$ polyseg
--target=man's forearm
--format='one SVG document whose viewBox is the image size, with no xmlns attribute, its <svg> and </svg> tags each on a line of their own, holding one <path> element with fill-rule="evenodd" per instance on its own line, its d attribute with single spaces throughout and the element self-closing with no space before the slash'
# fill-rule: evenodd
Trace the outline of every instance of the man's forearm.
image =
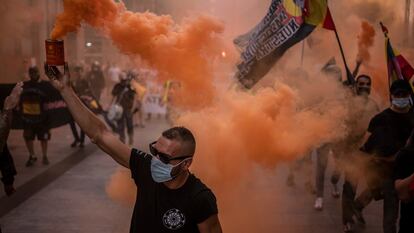
<svg viewBox="0 0 414 233">
<path fill-rule="evenodd" d="M 74 92 L 72 88 L 65 88 L 61 93 L 73 117 L 82 130 L 92 139 L 92 141 L 96 142 L 102 134 L 102 132 L 107 129 L 104 123 L 93 113 L 84 105 Z"/>
<path fill-rule="evenodd" d="M 400 200 L 404 201 L 408 201 L 413 199 L 414 197 L 413 182 L 414 184 L 414 174 L 412 174 L 412 175 L 404 179 L 402 179 L 396 180 L 395 185 L 396 190 L 398 194 Z"/>
<path fill-rule="evenodd" d="M 5 110 L 0 112 L 0 152 L 3 151 L 4 145 L 6 144 L 9 133 L 11 127 L 12 111 L 10 110 Z"/>
</svg>

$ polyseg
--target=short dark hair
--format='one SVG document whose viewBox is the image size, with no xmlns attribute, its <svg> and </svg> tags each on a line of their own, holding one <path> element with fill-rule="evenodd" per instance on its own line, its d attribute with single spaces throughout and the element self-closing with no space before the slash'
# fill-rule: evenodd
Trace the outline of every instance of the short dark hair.
<svg viewBox="0 0 414 233">
<path fill-rule="evenodd" d="M 195 138 L 191 131 L 188 129 L 184 127 L 180 126 L 181 127 L 173 127 L 163 132 L 162 135 L 164 137 L 171 140 L 175 140 L 180 141 L 183 145 L 184 151 L 186 154 L 182 156 L 193 156 L 195 152 L 196 147 L 196 143 Z"/>
</svg>

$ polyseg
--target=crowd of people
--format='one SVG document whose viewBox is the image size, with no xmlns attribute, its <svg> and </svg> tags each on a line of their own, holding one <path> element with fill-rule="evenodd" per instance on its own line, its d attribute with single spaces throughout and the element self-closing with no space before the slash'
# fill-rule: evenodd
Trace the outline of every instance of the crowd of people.
<svg viewBox="0 0 414 233">
<path fill-rule="evenodd" d="M 333 167 L 330 179 L 332 198 L 341 198 L 343 231 L 347 233 L 356 231 L 359 227 L 364 227 L 366 223 L 363 213 L 364 208 L 373 201 L 383 201 L 383 233 L 405 233 L 414 232 L 414 223 L 408 219 L 414 214 L 414 181 L 413 176 L 414 169 L 412 149 L 414 136 L 413 90 L 409 82 L 402 80 L 396 80 L 392 82 L 389 90 L 391 103 L 389 107 L 382 111 L 371 97 L 372 79 L 367 75 L 356 76 L 357 70 L 353 72 L 356 77 L 354 85 L 345 84 L 344 88 L 348 89 L 353 97 L 349 102 L 351 111 L 346 122 L 348 133 L 343 140 L 327 143 L 314 149 L 302 159 L 291 164 L 286 182 L 288 186 L 295 186 L 295 172 L 298 167 L 302 167 L 306 177 L 305 188 L 315 195 L 314 209 L 322 212 L 324 204 L 324 193 L 326 170 L 329 157 L 332 161 Z M 341 73 L 332 68 L 323 69 L 328 76 L 336 76 Z M 341 176 L 343 176 L 342 194 L 338 186 Z M 314 169 L 314 183 L 309 179 Z M 311 168 L 313 154 L 316 166 Z M 359 185 L 363 181 L 363 185 Z"/>
<path fill-rule="evenodd" d="M 46 73 L 67 104 L 73 118 L 69 123 L 74 139 L 71 147 L 85 147 L 85 134 L 105 152 L 121 165 L 131 169 L 133 180 L 142 191 L 141 198 L 137 199 L 131 224 L 131 230 L 139 229 L 148 232 L 164 232 L 165 228 L 170 230 L 185 229 L 179 232 L 221 232 L 215 196 L 208 187 L 187 170 L 192 162 L 195 149 L 195 138 L 189 130 L 183 127 L 174 127 L 165 131 L 155 142 L 149 145 L 151 154 L 129 147 L 134 144 L 134 127 L 144 127 L 145 120 L 150 120 L 153 114 L 164 114 L 170 118 L 173 112 L 168 91 L 174 83 L 168 82 L 162 87 L 157 85 L 147 76 L 133 69 L 122 70 L 114 64 L 103 69 L 97 61 L 88 68 L 84 65 L 66 66 L 64 75 L 49 66 L 45 66 Z M 334 167 L 330 182 L 332 186 L 332 198 L 341 198 L 343 228 L 345 233 L 354 232 L 357 225 L 365 226 L 366 222 L 363 213 L 364 208 L 373 201 L 383 201 L 383 233 L 410 233 L 414 232 L 414 224 L 410 216 L 414 216 L 414 126 L 413 91 L 411 86 L 406 80 L 396 80 L 390 86 L 390 106 L 382 111 L 371 97 L 372 81 L 370 75 L 358 75 L 355 70 L 355 85 L 343 85 L 352 97 L 349 103 L 353 110 L 346 122 L 349 131 L 344 140 L 326 143 L 314 149 L 310 154 L 316 154 L 315 181 L 306 180 L 307 189 L 316 195 L 314 208 L 322 212 L 324 205 L 325 180 L 328 159 L 332 159 Z M 42 113 L 45 96 L 38 91 L 37 87 L 42 82 L 50 82 L 41 79 L 39 69 L 31 66 L 28 71 L 29 80 L 17 85 L 5 102 L 1 112 L 0 139 L 0 165 L 5 192 L 8 196 L 14 194 L 13 178 L 16 174 L 12 157 L 6 143 L 12 115 L 12 109 L 18 109 L 23 122 L 23 137 L 29 153 L 29 157 L 26 163 L 27 167 L 33 166 L 37 160 L 34 151 L 34 142 L 36 138 L 40 141 L 42 150 L 42 163 L 48 166 L 47 146 L 51 136 L 47 123 L 48 119 Z M 309 167 L 312 161 L 312 155 L 306 155 L 303 159 L 292 164 L 287 181 L 288 186 L 295 185 L 295 168 L 299 166 Z M 335 67 L 325 67 L 324 72 L 328 75 L 336 76 L 341 74 Z M 182 189 L 186 195 L 174 195 L 175 189 Z M 339 185 L 343 176 L 342 193 Z M 308 179 L 311 173 L 307 168 Z"/>
</svg>

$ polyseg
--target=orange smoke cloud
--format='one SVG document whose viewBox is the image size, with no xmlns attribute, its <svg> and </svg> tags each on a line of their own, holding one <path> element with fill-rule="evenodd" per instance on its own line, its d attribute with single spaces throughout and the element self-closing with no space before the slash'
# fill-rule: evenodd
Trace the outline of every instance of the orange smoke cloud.
<svg viewBox="0 0 414 233">
<path fill-rule="evenodd" d="M 68 33 L 77 31 L 80 27 L 82 22 L 84 21 L 94 27 L 102 28 L 107 24 L 112 21 L 116 18 L 119 10 L 123 8 L 123 4 L 116 4 L 114 1 L 106 0 L 101 1 L 97 0 L 92 1 L 78 0 L 64 0 L 64 12 L 57 16 L 54 29 L 49 36 L 53 39 L 58 39 L 64 37 Z"/>
<path fill-rule="evenodd" d="M 176 103 L 183 107 L 191 108 L 204 106 L 209 104 L 213 98 L 214 86 L 209 79 L 213 76 L 208 60 L 220 55 L 223 46 L 218 35 L 224 30 L 221 23 L 209 17 L 204 16 L 191 20 L 187 20 L 181 25 L 176 25 L 170 16 L 158 16 L 150 12 L 136 13 L 126 10 L 123 3 L 116 3 L 111 0 L 64 0 L 64 12 L 58 16 L 54 29 L 51 35 L 52 39 L 63 37 L 66 33 L 77 30 L 83 21 L 104 32 L 109 36 L 122 53 L 133 56 L 138 56 L 145 60 L 149 65 L 158 70 L 161 80 L 173 79 L 181 82 L 182 90 L 176 98 Z"/>
<path fill-rule="evenodd" d="M 124 168 L 120 168 L 112 175 L 106 187 L 106 193 L 113 199 L 127 206 L 131 206 L 135 202 L 136 196 L 136 186 L 134 182 L 130 179 L 131 176 L 130 171 Z"/>
<path fill-rule="evenodd" d="M 243 91 L 222 89 L 215 93 L 216 99 L 211 106 L 201 110 L 182 113 L 181 117 L 177 120 L 177 124 L 186 126 L 194 133 L 197 141 L 197 147 L 194 161 L 191 170 L 207 184 L 217 196 L 221 220 L 224 231 L 242 233 L 255 232 L 260 225 L 260 232 L 269 233 L 274 232 L 272 225 L 272 220 L 266 213 L 265 207 L 275 202 L 275 195 L 281 190 L 270 185 L 274 178 L 273 169 L 282 163 L 299 158 L 310 150 L 324 143 L 339 140 L 347 134 L 345 120 L 349 114 L 347 93 L 337 80 L 319 75 L 307 80 L 300 77 L 289 77 L 291 87 L 287 86 L 282 82 L 278 82 L 275 87 L 261 88 L 254 93 L 248 93 Z M 135 193 L 135 189 L 129 174 L 125 173 L 110 182 L 110 192 L 115 193 L 117 199 L 125 194 Z M 131 187 L 126 190 L 116 186 Z M 249 211 L 240 211 L 240 206 Z M 261 217 L 252 217 L 252 213 L 256 214 Z M 129 198 L 123 197 L 124 203 Z"/>
<path fill-rule="evenodd" d="M 366 21 L 362 21 L 361 26 L 361 32 L 359 36 L 358 37 L 358 56 L 357 54 L 358 59 L 362 59 L 364 62 L 369 63 L 371 59 L 371 56 L 369 50 L 373 45 L 374 44 L 374 40 L 376 33 L 372 25 L 370 24 Z"/>
</svg>

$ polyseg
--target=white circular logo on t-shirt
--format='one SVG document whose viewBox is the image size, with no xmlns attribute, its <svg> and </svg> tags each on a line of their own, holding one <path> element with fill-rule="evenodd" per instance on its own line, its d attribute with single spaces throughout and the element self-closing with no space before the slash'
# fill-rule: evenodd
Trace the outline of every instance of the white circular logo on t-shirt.
<svg viewBox="0 0 414 233">
<path fill-rule="evenodd" d="M 163 216 L 163 223 L 165 227 L 171 230 L 175 230 L 179 229 L 184 226 L 186 220 L 184 215 L 180 210 L 176 209 L 169 209 Z"/>
</svg>

